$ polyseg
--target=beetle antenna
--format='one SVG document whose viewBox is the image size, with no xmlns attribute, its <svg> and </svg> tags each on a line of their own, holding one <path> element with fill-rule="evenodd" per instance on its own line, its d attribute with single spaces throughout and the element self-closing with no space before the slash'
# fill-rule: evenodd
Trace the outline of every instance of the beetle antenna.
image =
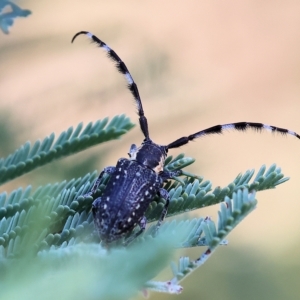
<svg viewBox="0 0 300 300">
<path fill-rule="evenodd" d="M 280 133 L 284 135 L 291 135 L 296 137 L 300 140 L 300 136 L 295 132 L 286 129 L 260 123 L 246 122 L 238 122 L 236 123 L 232 123 L 221 125 L 217 125 L 198 132 L 194 134 L 190 135 L 186 137 L 182 137 L 178 139 L 166 146 L 169 149 L 173 148 L 177 148 L 188 143 L 188 142 L 200 137 L 205 136 L 211 134 L 219 134 L 223 133 L 223 131 L 227 130 L 231 130 L 244 131 L 248 129 L 253 129 L 260 132 L 264 130 L 272 132 L 276 132 Z"/>
<path fill-rule="evenodd" d="M 146 140 L 150 140 L 147 120 L 144 113 L 141 100 L 137 86 L 124 62 L 122 61 L 115 51 L 97 37 L 91 33 L 86 31 L 81 31 L 76 33 L 72 39 L 72 44 L 78 35 L 83 34 L 87 36 L 95 43 L 106 51 L 109 58 L 115 62 L 117 67 L 118 71 L 124 75 L 126 79 L 128 84 L 128 88 L 132 94 L 136 103 L 138 111 L 140 127 L 144 135 Z"/>
</svg>

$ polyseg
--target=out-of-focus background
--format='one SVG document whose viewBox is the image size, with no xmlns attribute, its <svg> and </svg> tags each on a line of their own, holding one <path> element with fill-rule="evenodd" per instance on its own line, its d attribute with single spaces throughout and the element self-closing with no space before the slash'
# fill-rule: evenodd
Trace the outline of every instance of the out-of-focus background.
<svg viewBox="0 0 300 300">
<path fill-rule="evenodd" d="M 6 155 L 28 140 L 34 141 L 53 132 L 59 133 L 70 126 L 124 113 L 137 123 L 134 104 L 125 82 L 102 51 L 82 36 L 71 45 L 71 38 L 79 30 L 90 30 L 114 49 L 126 63 L 138 85 L 150 126 L 151 137 L 158 143 L 166 144 L 180 137 L 214 125 L 239 121 L 262 122 L 300 132 L 300 2 L 291 0 L 281 1 L 181 1 L 113 1 L 93 0 L 77 2 L 67 0 L 58 2 L 45 1 L 19 1 L 21 7 L 32 10 L 33 14 L 25 19 L 17 19 L 8 36 L 0 34 L 0 105 L 1 157 Z M 259 207 L 229 236 L 230 246 L 220 248 L 207 263 L 183 283 L 184 293 L 175 299 L 299 299 L 300 250 L 300 141 L 292 137 L 253 132 L 241 133 L 230 132 L 223 135 L 206 137 L 171 153 L 175 155 L 182 152 L 198 160 L 188 169 L 211 180 L 215 186 L 224 186 L 233 180 L 238 173 L 276 162 L 292 180 L 272 191 L 258 193 Z M 131 143 L 141 143 L 142 135 L 137 127 L 121 140 L 110 142 L 102 146 L 25 175 L 11 186 L 3 186 L 2 190 L 11 190 L 19 185 L 25 186 L 31 182 L 35 185 L 81 176 L 90 171 L 114 164 L 119 157 L 125 157 Z M 216 220 L 217 206 L 196 213 L 211 216 Z M 187 250 L 189 256 L 196 258 L 202 249 Z M 167 299 L 164 295 L 151 294 L 157 299 Z"/>
</svg>

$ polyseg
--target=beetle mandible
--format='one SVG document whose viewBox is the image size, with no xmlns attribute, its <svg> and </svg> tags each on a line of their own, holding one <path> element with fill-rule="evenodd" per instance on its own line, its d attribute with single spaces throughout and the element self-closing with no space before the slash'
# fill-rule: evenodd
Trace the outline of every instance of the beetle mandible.
<svg viewBox="0 0 300 300">
<path fill-rule="evenodd" d="M 164 164 L 169 149 L 180 147 L 197 138 L 210 134 L 219 134 L 228 129 L 243 131 L 249 128 L 255 129 L 257 131 L 266 130 L 279 133 L 292 135 L 300 139 L 298 134 L 290 130 L 260 123 L 248 122 L 241 122 L 218 125 L 205 129 L 185 137 L 181 137 L 173 142 L 166 145 L 159 145 L 155 143 L 150 139 L 147 120 L 145 116 L 141 100 L 137 86 L 126 66 L 114 50 L 113 50 L 102 41 L 90 32 L 85 31 L 81 31 L 73 36 L 72 43 L 77 36 L 84 34 L 100 47 L 104 49 L 107 53 L 108 57 L 114 61 L 119 72 L 124 75 L 128 83 L 128 87 L 134 98 L 137 107 L 140 127 L 144 137 L 142 144 L 138 148 L 135 144 L 131 145 L 129 152 L 129 159 L 123 158 L 119 159 L 115 167 L 113 166 L 107 167 L 102 171 L 92 187 L 88 195 L 94 195 L 98 188 L 102 178 L 105 173 L 110 175 L 110 179 L 102 195 L 93 202 L 92 209 L 95 226 L 103 243 L 107 245 L 112 242 L 119 239 L 132 232 L 135 227 L 139 224 L 140 229 L 124 243 L 127 244 L 137 237 L 145 230 L 147 221 L 145 215 L 145 213 L 156 194 L 165 199 L 165 204 L 157 223 L 155 231 L 156 233 L 166 215 L 170 201 L 169 193 L 163 187 L 163 183 L 169 179 L 174 179 L 182 174 L 182 170 L 172 171 L 168 171 L 164 169 Z"/>
</svg>

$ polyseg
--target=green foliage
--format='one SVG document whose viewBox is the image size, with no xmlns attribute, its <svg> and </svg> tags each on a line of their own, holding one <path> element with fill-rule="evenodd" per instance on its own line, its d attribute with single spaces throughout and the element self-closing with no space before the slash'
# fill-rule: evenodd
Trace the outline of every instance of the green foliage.
<svg viewBox="0 0 300 300">
<path fill-rule="evenodd" d="M 174 216 L 221 202 L 217 226 L 212 219 L 206 217 L 166 220 L 161 227 L 157 236 L 153 237 L 154 225 L 159 216 L 165 201 L 157 196 L 146 211 L 147 220 L 154 223 L 148 227 L 144 234 L 125 248 L 120 240 L 109 251 L 101 247 L 98 235 L 94 233 L 93 219 L 91 214 L 92 196 L 82 196 L 88 192 L 97 176 L 97 171 L 84 177 L 38 187 L 35 191 L 30 185 L 24 189 L 18 188 L 9 194 L 0 193 L 0 277 L 1 299 L 129 299 L 139 291 L 147 289 L 170 293 L 179 293 L 183 290 L 178 283 L 203 264 L 220 245 L 227 244 L 226 237 L 256 206 L 255 193 L 262 190 L 273 188 L 287 180 L 275 164 L 268 169 L 263 165 L 252 181 L 254 170 L 239 175 L 225 187 L 212 189 L 212 184 L 201 177 L 184 171 L 184 176 L 176 181 L 166 182 L 165 187 L 169 192 L 171 200 L 168 216 Z M 82 124 L 63 132 L 55 142 L 54 133 L 42 140 L 36 142 L 32 145 L 28 142 L 6 158 L 0 161 L 0 178 L 2 183 L 7 182 L 23 174 L 57 159 L 119 137 L 134 126 L 124 115 L 115 117 L 110 123 L 107 119 L 86 125 L 84 129 Z M 173 279 L 162 281 L 152 281 L 171 261 L 175 249 L 189 247 L 206 247 L 198 258 L 181 257 L 178 263 L 172 263 Z M 180 155 L 174 158 L 168 157 L 165 168 L 169 170 L 182 169 L 193 163 L 194 159 Z M 100 196 L 110 178 L 107 174 L 102 179 L 97 192 Z"/>
<path fill-rule="evenodd" d="M 15 19 L 19 17 L 26 17 L 31 14 L 31 11 L 30 11 L 26 9 L 22 9 L 17 5 L 12 2 L 13 1 L 0 0 L 0 27 L 3 32 L 3 33 L 8 34 L 9 32 L 9 27 L 13 25 Z"/>
<path fill-rule="evenodd" d="M 12 154 L 5 158 L 0 158 L 0 185 L 10 180 L 20 176 L 50 162 L 58 159 L 62 157 L 71 155 L 103 142 L 118 138 L 129 130 L 134 126 L 126 116 L 122 115 L 113 118 L 109 124 L 107 119 L 95 121 L 94 125 L 91 121 L 83 130 L 83 125 L 81 122 L 74 131 L 72 126 L 62 133 L 54 143 L 55 138 L 55 134 L 53 133 L 42 141 L 36 141 L 32 147 L 30 142 L 26 143 L 18 149 Z"/>
</svg>

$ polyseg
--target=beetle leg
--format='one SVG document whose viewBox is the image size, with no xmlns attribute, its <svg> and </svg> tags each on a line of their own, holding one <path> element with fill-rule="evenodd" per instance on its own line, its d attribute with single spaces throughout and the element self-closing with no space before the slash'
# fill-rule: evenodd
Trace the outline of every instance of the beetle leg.
<svg viewBox="0 0 300 300">
<path fill-rule="evenodd" d="M 165 181 L 169 179 L 173 179 L 178 176 L 181 176 L 182 174 L 182 170 L 178 170 L 172 171 L 163 170 L 159 175 L 161 178 L 162 176 L 163 181 Z M 163 195 L 162 197 L 164 198 Z"/>
<path fill-rule="evenodd" d="M 181 170 L 169 171 L 165 170 L 158 174 L 162 177 L 163 181 L 167 181 L 168 179 L 172 179 L 177 181 L 181 184 L 183 185 L 185 184 L 183 180 L 177 177 L 184 175 L 184 176 L 200 180 L 204 179 L 201 177 L 188 172 Z"/>
<path fill-rule="evenodd" d="M 92 210 L 94 221 L 94 222 L 96 229 L 100 228 L 101 226 L 101 224 L 97 214 L 97 211 L 99 211 L 101 201 L 101 197 L 98 197 L 92 204 Z"/>
<path fill-rule="evenodd" d="M 169 204 L 170 202 L 170 198 L 169 194 L 166 189 L 160 188 L 159 193 L 160 196 L 166 200 L 166 202 L 159 218 L 154 230 L 153 236 L 156 236 L 157 233 L 161 224 L 163 221 L 167 213 Z"/>
<path fill-rule="evenodd" d="M 143 233 L 146 227 L 147 221 L 146 217 L 144 216 L 143 216 L 139 223 L 140 229 L 140 230 L 127 239 L 123 244 L 125 245 L 123 246 L 127 246 L 129 244 L 141 234 Z"/>
<path fill-rule="evenodd" d="M 112 175 L 115 172 L 116 168 L 112 166 L 108 166 L 110 167 L 105 167 L 101 173 L 99 175 L 97 179 L 94 183 L 91 189 L 87 194 L 83 195 L 84 197 L 89 196 L 91 196 L 95 194 L 100 184 L 102 178 L 104 174 L 108 174 Z"/>
</svg>

